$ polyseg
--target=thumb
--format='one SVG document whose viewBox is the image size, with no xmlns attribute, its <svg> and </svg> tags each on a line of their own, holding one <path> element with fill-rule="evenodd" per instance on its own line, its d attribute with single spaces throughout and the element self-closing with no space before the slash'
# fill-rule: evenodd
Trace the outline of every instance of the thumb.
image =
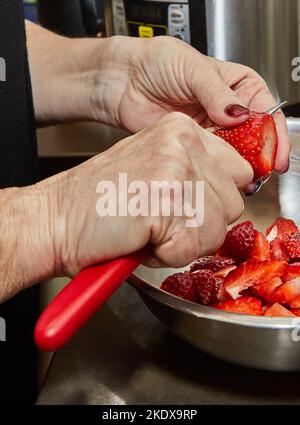
<svg viewBox="0 0 300 425">
<path fill-rule="evenodd" d="M 221 78 L 217 71 L 211 67 L 208 67 L 208 69 L 203 71 L 202 78 L 196 77 L 195 95 L 205 110 L 212 121 L 220 127 L 230 127 L 239 125 L 246 121 L 250 118 L 250 111 L 240 100 L 234 92 Z"/>
</svg>

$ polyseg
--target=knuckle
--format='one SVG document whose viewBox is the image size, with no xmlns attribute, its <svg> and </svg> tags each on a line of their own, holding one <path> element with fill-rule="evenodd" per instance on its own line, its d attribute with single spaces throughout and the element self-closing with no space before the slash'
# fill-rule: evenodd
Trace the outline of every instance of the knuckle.
<svg viewBox="0 0 300 425">
<path fill-rule="evenodd" d="M 194 121 L 187 115 L 181 112 L 175 111 L 170 113 L 167 116 L 168 119 L 173 122 L 176 121 L 188 123 L 190 123 Z"/>
</svg>

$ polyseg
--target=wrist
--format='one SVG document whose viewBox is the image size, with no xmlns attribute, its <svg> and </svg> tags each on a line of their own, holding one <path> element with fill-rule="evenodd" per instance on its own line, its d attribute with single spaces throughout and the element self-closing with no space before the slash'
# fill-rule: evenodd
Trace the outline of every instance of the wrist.
<svg viewBox="0 0 300 425">
<path fill-rule="evenodd" d="M 8 189 L 1 191 L 0 202 L 0 279 L 1 283 L 0 288 L 0 301 L 5 300 L 21 290 L 38 282 L 49 278 L 55 276 L 55 258 L 51 233 L 49 226 L 49 199 L 47 195 L 47 191 L 39 184 L 38 185 L 26 188 L 18 188 Z"/>
<path fill-rule="evenodd" d="M 42 125 L 63 122 L 94 120 L 94 113 L 90 99 L 95 82 L 96 74 L 96 66 L 101 59 L 102 51 L 105 50 L 106 39 L 76 39 L 68 38 L 55 34 L 29 22 L 26 22 L 27 40 L 28 53 L 36 118 L 37 122 Z"/>
<path fill-rule="evenodd" d="M 114 36 L 106 39 L 104 48 L 95 43 L 93 55 L 93 71 L 92 86 L 90 100 L 90 108 L 92 115 L 94 121 L 101 122 L 116 127 L 123 127 L 122 118 L 120 113 L 123 95 L 128 87 L 128 83 L 134 76 L 136 69 L 136 58 L 139 54 L 140 49 L 144 49 L 144 45 L 148 40 L 144 40 L 121 36 Z"/>
</svg>

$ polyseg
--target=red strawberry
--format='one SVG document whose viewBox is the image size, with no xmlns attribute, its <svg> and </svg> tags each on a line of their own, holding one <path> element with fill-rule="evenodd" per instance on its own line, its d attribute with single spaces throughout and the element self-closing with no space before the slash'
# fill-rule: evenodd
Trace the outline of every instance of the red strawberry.
<svg viewBox="0 0 300 425">
<path fill-rule="evenodd" d="M 258 232 L 257 233 L 254 240 L 254 244 L 251 251 L 250 256 L 251 260 L 261 261 L 270 260 L 270 245 L 268 241 L 262 233 Z"/>
<path fill-rule="evenodd" d="M 275 239 L 271 241 L 270 246 L 270 250 L 271 258 L 272 260 L 283 261 L 288 261 L 288 259 L 281 247 L 281 241 L 282 237 L 285 237 L 282 235 L 275 238 Z"/>
<path fill-rule="evenodd" d="M 290 307 L 294 309 L 300 309 L 300 295 L 299 295 L 293 299 L 290 303 Z"/>
<path fill-rule="evenodd" d="M 245 123 L 237 127 L 218 130 L 214 133 L 229 143 L 250 163 L 254 171 L 254 179 L 257 179 L 261 177 L 268 176 L 274 169 L 278 143 L 278 138 L 274 118 L 268 114 L 264 113 L 251 112 L 250 119 Z"/>
<path fill-rule="evenodd" d="M 286 282 L 294 279 L 298 277 L 300 277 L 300 265 L 298 264 L 293 264 L 288 266 L 285 273 L 283 277 L 284 282 Z"/>
<path fill-rule="evenodd" d="M 216 272 L 222 269 L 226 268 L 235 264 L 235 260 L 228 258 L 221 257 L 217 256 L 208 256 L 200 258 L 191 265 L 190 270 L 192 272 L 199 270 L 210 270 L 214 272 Z"/>
<path fill-rule="evenodd" d="M 221 286 L 223 283 L 224 279 L 220 278 L 214 276 L 213 272 L 210 270 L 200 270 L 192 273 L 191 274 L 193 280 L 197 289 L 200 299 L 204 305 L 208 305 L 209 303 L 217 300 L 217 296 Z"/>
<path fill-rule="evenodd" d="M 280 277 L 275 277 L 269 281 L 264 283 L 253 286 L 251 289 L 252 294 L 261 298 L 267 302 L 268 303 L 272 303 L 272 299 L 274 291 L 279 287 L 281 286 L 283 282 L 282 281 Z"/>
<path fill-rule="evenodd" d="M 220 277 L 224 279 L 229 273 L 237 268 L 235 265 L 231 265 L 233 266 L 230 266 L 220 270 L 219 271 L 214 273 L 215 278 L 216 277 Z"/>
<path fill-rule="evenodd" d="M 225 291 L 230 295 L 232 299 L 236 299 L 240 297 L 241 292 L 255 285 L 264 284 L 269 282 L 277 277 L 281 277 L 285 272 L 287 266 L 285 262 L 275 261 L 265 261 L 261 262 L 248 262 L 243 264 L 239 267 L 233 271 L 225 278 L 224 287 Z"/>
<path fill-rule="evenodd" d="M 300 278 L 297 278 L 291 281 L 290 281 L 283 284 L 275 290 L 271 298 L 273 303 L 278 303 L 282 304 L 291 305 L 291 303 L 296 297 L 300 296 Z"/>
<path fill-rule="evenodd" d="M 294 314 L 290 311 L 281 305 L 277 303 L 275 303 L 265 311 L 264 315 L 266 316 L 277 317 L 295 317 L 295 314 Z"/>
<path fill-rule="evenodd" d="M 199 299 L 198 293 L 194 281 L 189 272 L 185 272 L 183 273 L 176 273 L 166 278 L 162 284 L 161 287 L 163 290 L 179 297 L 196 303 Z"/>
<path fill-rule="evenodd" d="M 292 309 L 290 310 L 291 312 L 292 313 L 296 316 L 300 317 L 300 308 L 296 309 Z"/>
<path fill-rule="evenodd" d="M 218 304 L 211 305 L 211 307 L 221 310 L 240 314 L 253 315 L 263 315 L 262 302 L 258 299 L 254 297 L 242 297 L 238 299 L 226 301 Z"/>
<path fill-rule="evenodd" d="M 300 234 L 299 232 L 291 234 L 282 236 L 280 237 L 282 238 L 280 242 L 281 248 L 285 256 L 286 256 L 290 259 L 296 259 L 300 258 Z"/>
<path fill-rule="evenodd" d="M 246 221 L 235 226 L 228 232 L 223 245 L 221 248 L 221 253 L 226 257 L 233 258 L 241 262 L 247 259 L 252 249 L 257 231 L 255 229 L 253 225 L 250 221 Z"/>
<path fill-rule="evenodd" d="M 289 234 L 298 232 L 298 228 L 294 222 L 293 220 L 283 218 L 279 217 L 267 230 L 266 233 L 268 241 L 270 242 L 276 238 L 277 236 Z"/>
</svg>

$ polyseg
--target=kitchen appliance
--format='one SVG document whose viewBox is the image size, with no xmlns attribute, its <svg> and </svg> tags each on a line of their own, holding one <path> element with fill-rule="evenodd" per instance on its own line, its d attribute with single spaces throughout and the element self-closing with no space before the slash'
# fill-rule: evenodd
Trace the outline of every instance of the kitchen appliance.
<svg viewBox="0 0 300 425">
<path fill-rule="evenodd" d="M 263 76 L 278 102 L 282 99 L 288 100 L 287 115 L 300 116 L 300 68 L 296 68 L 300 63 L 300 48 L 300 0 L 150 0 L 38 0 L 39 22 L 44 26 L 62 34 L 81 37 L 103 35 L 125 35 L 143 37 L 162 35 L 170 35 L 183 40 L 202 52 L 218 59 L 242 63 L 253 68 Z"/>
<path fill-rule="evenodd" d="M 177 37 L 185 41 L 204 53 L 222 60 L 238 62 L 252 67 L 264 77 L 277 100 L 287 99 L 289 105 L 294 105 L 300 103 L 300 83 L 292 80 L 292 73 L 298 62 L 292 59 L 299 57 L 300 25 L 300 0 L 172 0 L 104 0 L 107 35 L 115 34 L 145 37 L 160 35 L 169 35 Z"/>
<path fill-rule="evenodd" d="M 46 28 L 64 35 L 74 37 L 92 37 L 103 36 L 105 30 L 104 25 L 103 4 L 103 0 L 38 0 L 38 13 L 39 23 Z"/>
</svg>

